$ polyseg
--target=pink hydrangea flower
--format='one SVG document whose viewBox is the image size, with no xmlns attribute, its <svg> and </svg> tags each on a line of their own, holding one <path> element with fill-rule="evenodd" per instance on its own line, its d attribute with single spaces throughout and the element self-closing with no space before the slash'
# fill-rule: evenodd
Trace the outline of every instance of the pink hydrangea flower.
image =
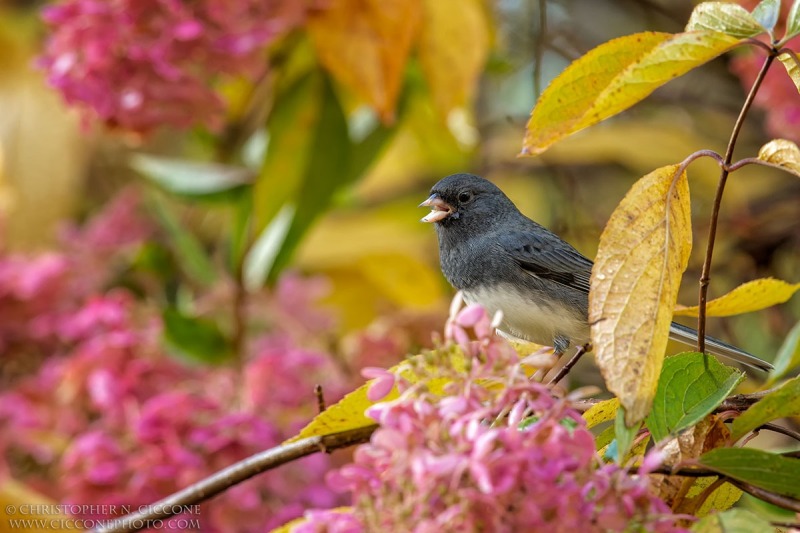
<svg viewBox="0 0 800 533">
<path fill-rule="evenodd" d="M 221 126 L 223 111 L 222 98 L 211 88 L 218 75 L 254 75 L 266 69 L 265 47 L 280 34 L 296 26 L 303 17 L 306 6 L 304 1 L 264 0 L 201 0 L 190 2 L 179 0 L 64 0 L 44 8 L 42 17 L 52 30 L 39 64 L 47 71 L 50 83 L 60 91 L 68 103 L 79 106 L 112 127 L 144 133 L 163 125 L 183 128 L 198 124 L 214 128 Z"/>
<path fill-rule="evenodd" d="M 462 310 L 454 309 L 449 324 L 452 339 L 470 356 L 466 371 L 453 363 L 448 347 L 429 354 L 420 366 L 408 363 L 417 380 L 396 379 L 400 398 L 371 406 L 366 413 L 380 424 L 369 443 L 356 449 L 354 462 L 328 474 L 329 485 L 351 493 L 355 504 L 351 512 L 307 513 L 305 522 L 292 529 L 296 532 L 361 531 L 407 531 L 416 533 L 446 531 L 512 531 L 595 532 L 639 530 L 670 533 L 683 531 L 667 505 L 648 491 L 647 470 L 660 460 L 658 453 L 648 457 L 640 475 L 632 475 L 614 464 L 604 465 L 596 453 L 594 439 L 580 415 L 563 399 L 555 398 L 547 387 L 526 377 L 516 352 L 502 339 L 491 334 L 490 322 L 484 310 L 470 305 Z M 430 393 L 425 383 L 446 381 L 445 396 Z M 367 375 L 384 380 L 382 372 L 371 368 Z"/>
</svg>

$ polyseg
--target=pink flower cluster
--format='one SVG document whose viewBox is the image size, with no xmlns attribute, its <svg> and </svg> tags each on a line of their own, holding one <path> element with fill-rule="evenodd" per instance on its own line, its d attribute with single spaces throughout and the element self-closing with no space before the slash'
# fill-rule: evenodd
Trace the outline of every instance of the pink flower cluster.
<svg viewBox="0 0 800 533">
<path fill-rule="evenodd" d="M 506 342 L 491 334 L 491 323 L 482 308 L 470 306 L 454 315 L 447 328 L 448 334 L 468 356 L 466 370 L 453 363 L 453 350 L 439 349 L 414 370 L 420 380 L 396 379 L 401 398 L 372 406 L 367 413 L 381 425 L 369 443 L 356 450 L 354 463 L 329 474 L 329 484 L 351 491 L 355 503 L 352 511 L 308 512 L 304 522 L 294 527 L 294 533 L 386 531 L 436 532 L 443 531 L 510 531 L 595 532 L 641 530 L 660 532 L 683 531 L 665 503 L 650 493 L 646 471 L 634 476 L 614 464 L 604 465 L 596 455 L 594 439 L 580 416 L 565 400 L 554 398 L 545 386 L 529 379 L 522 362 Z M 442 379 L 449 382 L 442 397 L 431 392 Z M 385 390 L 385 377 L 379 376 L 375 386 Z"/>
<path fill-rule="evenodd" d="M 265 47 L 279 35 L 295 27 L 302 21 L 307 7 L 305 1 L 283 0 L 199 0 L 188 2 L 181 0 L 64 0 L 43 9 L 43 17 L 52 30 L 40 63 L 47 71 L 50 83 L 60 91 L 69 103 L 91 111 L 109 126 L 144 133 L 163 125 L 185 128 L 199 123 L 214 128 L 220 126 L 223 113 L 222 99 L 211 87 L 219 75 L 239 75 L 254 76 L 266 69 Z"/>
<path fill-rule="evenodd" d="M 154 231 L 153 225 L 140 213 L 138 196 L 133 190 L 125 190 L 82 228 L 65 226 L 62 237 L 63 249 L 32 256 L 17 254 L 0 255 L 0 352 L 5 353 L 5 364 L 17 354 L 23 354 L 28 362 L 34 361 L 57 350 L 62 338 L 71 336 L 71 332 L 66 330 L 72 322 L 69 317 L 91 296 L 110 283 L 117 270 Z M 19 364 L 28 364 L 20 359 Z"/>
<path fill-rule="evenodd" d="M 17 459 L 5 465 L 11 474 L 60 502 L 70 504 L 102 504 L 138 507 L 155 501 L 256 452 L 272 447 L 291 435 L 314 414 L 313 383 L 326 383 L 326 392 L 334 400 L 344 392 L 344 382 L 328 356 L 294 346 L 288 339 L 263 339 L 244 369 L 187 366 L 165 355 L 160 346 L 159 323 L 153 319 L 137 324 L 135 302 L 124 293 L 112 293 L 91 300 L 63 325 L 74 344 L 62 357 L 49 359 L 40 371 L 0 395 L 0 451 L 4 457 Z M 225 529 L 234 523 L 239 531 L 261 531 L 299 515 L 307 506 L 330 506 L 342 502 L 321 481 L 330 461 L 327 456 L 316 456 L 288 467 L 278 476 L 265 476 L 238 486 L 201 508 L 204 530 Z M 19 458 L 26 457 L 27 471 L 17 471 Z"/>
</svg>

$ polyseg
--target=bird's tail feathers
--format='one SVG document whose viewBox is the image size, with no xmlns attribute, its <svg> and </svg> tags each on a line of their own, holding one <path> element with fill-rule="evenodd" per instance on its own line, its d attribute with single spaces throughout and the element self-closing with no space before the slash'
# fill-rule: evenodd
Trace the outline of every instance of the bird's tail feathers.
<svg viewBox="0 0 800 533">
<path fill-rule="evenodd" d="M 749 367 L 764 371 L 769 371 L 774 368 L 771 364 L 749 353 L 715 338 L 706 335 L 705 342 L 706 350 L 710 353 L 731 359 Z M 698 336 L 698 332 L 692 328 L 673 322 L 670 329 L 670 338 L 677 341 L 690 345 L 696 344 Z"/>
</svg>

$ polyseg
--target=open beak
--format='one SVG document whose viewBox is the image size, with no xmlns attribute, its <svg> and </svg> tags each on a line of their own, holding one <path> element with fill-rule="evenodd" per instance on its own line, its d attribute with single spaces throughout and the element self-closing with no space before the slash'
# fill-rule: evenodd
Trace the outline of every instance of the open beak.
<svg viewBox="0 0 800 533">
<path fill-rule="evenodd" d="M 420 204 L 419 207 L 431 207 L 431 212 L 421 219 L 422 222 L 432 223 L 440 221 L 452 214 L 453 208 L 435 193 L 430 195 L 427 199 Z"/>
</svg>

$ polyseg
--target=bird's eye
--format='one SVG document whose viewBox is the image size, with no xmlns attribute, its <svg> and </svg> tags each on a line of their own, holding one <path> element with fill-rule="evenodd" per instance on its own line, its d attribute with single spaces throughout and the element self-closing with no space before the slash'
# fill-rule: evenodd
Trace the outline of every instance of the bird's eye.
<svg viewBox="0 0 800 533">
<path fill-rule="evenodd" d="M 473 196 L 471 192 L 467 191 L 463 192 L 461 192 L 458 197 L 459 202 L 464 203 L 466 203 L 472 200 Z"/>
</svg>

